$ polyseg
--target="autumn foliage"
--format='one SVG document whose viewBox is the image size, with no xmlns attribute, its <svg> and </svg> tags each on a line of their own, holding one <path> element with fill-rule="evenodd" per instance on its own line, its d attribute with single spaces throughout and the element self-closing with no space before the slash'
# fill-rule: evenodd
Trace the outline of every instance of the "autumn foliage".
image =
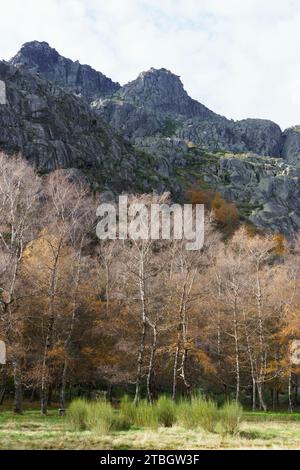
<svg viewBox="0 0 300 470">
<path fill-rule="evenodd" d="M 228 235 L 232 233 L 237 227 L 239 223 L 239 213 L 235 203 L 226 201 L 220 193 L 209 189 L 205 190 L 196 188 L 192 188 L 187 191 L 186 196 L 189 203 L 196 204 L 204 204 L 206 211 L 211 213 L 211 219 L 224 233 Z"/>
<path fill-rule="evenodd" d="M 191 189 L 187 195 L 192 204 L 203 203 L 207 206 L 204 248 L 196 252 L 186 251 L 181 241 L 113 240 L 100 241 L 95 237 L 96 207 L 99 201 L 82 182 L 73 180 L 67 172 L 61 170 L 40 178 L 22 159 L 0 155 L 0 337 L 7 344 L 8 362 L 0 371 L 0 400 L 13 393 L 15 412 L 21 412 L 23 399 L 40 400 L 42 413 L 46 413 L 50 402 L 55 400 L 63 410 L 74 396 L 96 397 L 103 394 L 109 398 L 128 393 L 138 402 L 145 397 L 150 403 L 163 392 L 176 398 L 183 395 L 190 398 L 199 388 L 203 393 L 244 402 L 254 409 L 277 408 L 279 393 L 287 397 L 286 405 L 292 410 L 297 406 L 299 365 L 292 362 L 290 352 L 291 342 L 300 339 L 299 311 L 300 307 L 299 238 L 289 242 L 280 234 L 273 235 L 259 234 L 239 225 L 238 211 L 233 203 L 225 201 L 221 194 Z M 165 199 L 166 195 L 130 196 L 147 204 Z"/>
</svg>

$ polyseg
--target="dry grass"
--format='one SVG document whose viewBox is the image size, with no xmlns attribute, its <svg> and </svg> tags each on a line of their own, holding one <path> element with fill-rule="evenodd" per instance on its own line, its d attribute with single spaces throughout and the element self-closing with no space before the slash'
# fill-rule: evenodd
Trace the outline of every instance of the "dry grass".
<svg viewBox="0 0 300 470">
<path fill-rule="evenodd" d="M 156 430 L 133 429 L 128 431 L 114 432 L 108 436 L 102 435 L 96 432 L 87 431 L 77 432 L 71 431 L 63 418 L 58 418 L 56 411 L 51 411 L 48 417 L 41 417 L 37 411 L 26 411 L 23 416 L 16 417 L 10 412 L 0 412 L 0 449 L 134 449 L 165 449 L 169 450 L 178 449 L 186 450 L 193 449 L 300 449 L 300 420 L 295 416 L 286 415 L 284 420 L 280 415 L 276 420 L 276 415 L 268 416 L 257 413 L 253 416 L 247 413 L 239 434 L 235 436 L 224 436 L 220 434 L 206 432 L 200 429 L 188 431 L 178 426 L 170 428 L 160 428 Z"/>
</svg>

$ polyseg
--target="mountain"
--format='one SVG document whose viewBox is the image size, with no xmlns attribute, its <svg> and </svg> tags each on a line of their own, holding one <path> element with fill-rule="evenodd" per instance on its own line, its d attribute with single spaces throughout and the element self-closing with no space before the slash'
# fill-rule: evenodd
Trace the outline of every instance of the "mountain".
<svg viewBox="0 0 300 470">
<path fill-rule="evenodd" d="M 300 229 L 300 213 L 298 202 L 300 198 L 300 126 L 282 132 L 279 126 L 272 121 L 259 119 L 230 120 L 216 114 L 188 96 L 178 76 L 164 69 L 157 70 L 152 68 L 148 72 L 144 72 L 135 80 L 126 85 L 109 97 L 95 101 L 91 105 L 100 115 L 134 144 L 148 153 L 156 156 L 160 176 L 167 180 L 173 191 L 179 194 L 182 187 L 192 184 L 196 187 L 218 191 L 227 199 L 235 202 L 239 208 L 241 216 L 263 230 L 283 233 L 288 235 Z"/>
<path fill-rule="evenodd" d="M 235 122 L 218 115 L 188 96 L 179 77 L 164 69 L 157 70 L 153 68 L 140 74 L 138 78 L 123 87 L 110 97 L 97 100 L 91 104 L 101 115 L 117 129 L 122 131 L 129 138 L 159 135 L 163 137 L 177 137 L 183 140 L 187 140 L 211 150 L 225 150 L 237 152 L 251 151 L 270 156 L 280 156 L 282 135 L 281 131 L 278 125 L 270 121 L 255 119 L 247 119 Z"/>
<path fill-rule="evenodd" d="M 0 104 L 0 149 L 9 153 L 21 153 L 42 173 L 61 168 L 75 168 L 80 170 L 102 189 L 108 184 L 109 188 L 119 191 L 136 185 L 136 175 L 140 172 L 146 183 L 147 175 L 143 175 L 143 169 L 147 171 L 147 163 L 128 142 L 114 132 L 109 125 L 101 117 L 96 115 L 86 102 L 65 91 L 37 75 L 32 74 L 24 68 L 16 67 L 4 62 L 0 62 L 0 80 L 6 84 L 6 104 Z"/>
<path fill-rule="evenodd" d="M 223 150 L 237 152 L 251 151 L 260 154 L 281 157 L 283 137 L 279 126 L 271 121 L 255 119 L 247 119 L 235 122 L 218 115 L 200 103 L 188 96 L 179 77 L 164 68 L 158 70 L 153 68 L 140 74 L 137 79 L 127 84 L 122 87 L 87 65 L 81 65 L 78 61 L 74 62 L 62 56 L 46 42 L 33 41 L 24 44 L 16 55 L 9 61 L 11 65 L 24 67 L 33 74 L 37 74 L 67 91 L 87 99 L 91 104 L 92 108 L 114 127 L 116 131 L 133 140 L 137 137 L 146 137 L 160 135 L 164 137 L 174 137 L 193 142 L 210 150 Z"/>
<path fill-rule="evenodd" d="M 216 117 L 218 116 L 203 105 L 189 97 L 182 84 L 180 77 L 163 68 L 159 70 L 152 68 L 148 71 L 142 72 L 137 79 L 123 86 L 119 91 L 118 95 L 122 101 L 130 102 L 137 107 L 142 107 L 150 112 L 169 114 L 176 114 L 184 116 L 188 118 L 198 117 L 203 119 Z"/>
<path fill-rule="evenodd" d="M 215 113 L 189 96 L 178 76 L 163 68 L 158 70 L 153 68 L 140 74 L 136 79 L 121 87 L 90 67 L 62 57 L 46 43 L 34 41 L 25 44 L 9 64 L 2 62 L 0 68 L 0 79 L 6 82 L 9 105 L 0 107 L 0 148 L 21 152 L 40 169 L 47 171 L 57 167 L 73 167 L 82 169 L 98 185 L 118 192 L 124 187 L 138 191 L 170 190 L 175 200 L 182 200 L 186 189 L 192 186 L 205 191 L 218 191 L 228 200 L 234 201 L 239 209 L 241 217 L 264 230 L 283 233 L 289 236 L 300 229 L 300 127 L 296 126 L 282 132 L 279 126 L 272 121 L 259 119 L 230 120 Z"/>
<path fill-rule="evenodd" d="M 16 55 L 9 61 L 11 65 L 24 67 L 31 72 L 40 75 L 50 81 L 70 92 L 82 97 L 89 101 L 115 92 L 120 88 L 119 84 L 114 82 L 101 73 L 96 71 L 88 65 L 82 65 L 77 61 L 75 62 L 62 56 L 46 42 L 31 41 L 24 44 Z"/>
</svg>

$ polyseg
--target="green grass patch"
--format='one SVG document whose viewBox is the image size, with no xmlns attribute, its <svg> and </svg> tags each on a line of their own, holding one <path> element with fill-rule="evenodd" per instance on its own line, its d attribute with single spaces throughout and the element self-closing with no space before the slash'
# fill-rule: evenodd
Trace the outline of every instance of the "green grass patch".
<svg viewBox="0 0 300 470">
<path fill-rule="evenodd" d="M 47 417 L 41 416 L 37 405 L 33 404 L 36 409 L 30 409 L 31 403 L 25 403 L 25 411 L 23 415 L 15 415 L 10 411 L 0 411 L 0 449 L 102 449 L 106 450 L 115 449 L 123 450 L 128 449 L 241 449 L 300 449 L 300 413 L 276 412 L 243 412 L 242 420 L 238 420 L 238 431 L 226 432 L 223 428 L 222 406 L 217 408 L 217 422 L 212 433 L 213 427 L 204 425 L 201 416 L 209 410 L 207 417 L 211 415 L 211 410 L 197 396 L 190 401 L 180 400 L 175 406 L 177 420 L 170 427 L 166 427 L 163 422 L 159 424 L 156 405 L 152 406 L 145 401 L 141 401 L 138 406 L 134 406 L 130 398 L 123 398 L 122 403 L 116 408 L 109 406 L 96 413 L 102 418 L 94 425 L 88 424 L 92 429 L 77 430 L 70 424 L 68 412 L 66 417 L 59 417 L 57 409 L 51 408 Z M 227 409 L 226 416 L 226 422 L 236 421 L 236 410 L 230 410 L 229 416 Z M 164 417 L 169 405 L 162 404 Z M 98 425 L 104 422 L 109 432 L 103 432 L 104 427 Z M 183 409 L 187 414 L 187 419 L 182 419 Z M 130 422 L 130 428 L 126 430 L 127 424 L 124 428 L 124 423 Z M 117 427 L 111 426 L 110 422 L 119 423 Z M 92 408 L 99 402 L 87 402 L 93 404 Z M 215 423 L 214 412 L 212 422 Z M 200 418 L 195 420 L 197 413 Z"/>
<path fill-rule="evenodd" d="M 183 401 L 179 402 L 178 409 L 178 414 L 179 422 L 187 429 L 194 429 L 200 426 L 203 430 L 210 432 L 214 432 L 218 421 L 218 409 L 216 403 L 212 400 L 208 398 L 203 397 L 201 395 L 197 396 L 192 396 L 191 402 Z"/>
</svg>

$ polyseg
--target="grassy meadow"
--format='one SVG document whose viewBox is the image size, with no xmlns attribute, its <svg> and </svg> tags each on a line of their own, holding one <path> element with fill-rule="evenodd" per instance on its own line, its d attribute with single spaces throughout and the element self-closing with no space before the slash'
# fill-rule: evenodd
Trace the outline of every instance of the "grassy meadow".
<svg viewBox="0 0 300 470">
<path fill-rule="evenodd" d="M 209 405 L 205 409 L 204 418 L 201 409 L 198 414 L 201 425 L 192 422 L 190 418 L 186 418 L 186 404 L 176 405 L 176 420 L 168 404 L 164 403 L 153 413 L 148 409 L 146 404 L 142 402 L 140 411 L 132 411 L 130 404 L 126 403 L 117 410 L 103 407 L 101 403 L 98 411 L 93 407 L 90 417 L 87 413 L 85 420 L 82 406 L 78 407 L 75 402 L 75 413 L 72 417 L 70 409 L 67 417 L 59 417 L 57 409 L 53 408 L 49 410 L 48 416 L 41 416 L 39 410 L 32 409 L 32 404 L 27 404 L 22 415 L 16 416 L 9 409 L 0 410 L 0 450 L 21 449 L 89 449 L 116 450 L 137 449 L 182 450 L 197 449 L 201 450 L 212 449 L 300 449 L 300 413 L 289 414 L 284 412 L 243 412 L 236 429 L 229 431 L 224 428 L 224 418 L 220 410 L 219 418 L 216 418 L 215 410 Z M 231 422 L 233 416 L 225 417 L 225 425 Z M 100 421 L 96 419 L 99 413 Z"/>
</svg>

